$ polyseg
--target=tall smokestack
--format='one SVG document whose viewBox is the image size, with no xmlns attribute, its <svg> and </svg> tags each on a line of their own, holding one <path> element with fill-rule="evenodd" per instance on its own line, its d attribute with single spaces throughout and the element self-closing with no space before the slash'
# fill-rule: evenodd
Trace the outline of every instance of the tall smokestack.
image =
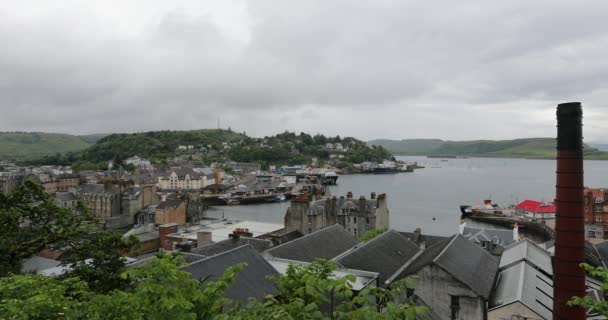
<svg viewBox="0 0 608 320">
<path fill-rule="evenodd" d="M 584 231 L 583 164 L 582 109 L 580 102 L 572 102 L 557 105 L 557 164 L 556 205 L 556 232 L 554 266 L 554 296 L 553 319 L 584 320 L 586 317 L 584 309 L 577 307 L 570 307 L 565 304 L 574 296 L 585 297 L 585 272 L 579 265 L 585 260 L 584 249 Z"/>
</svg>

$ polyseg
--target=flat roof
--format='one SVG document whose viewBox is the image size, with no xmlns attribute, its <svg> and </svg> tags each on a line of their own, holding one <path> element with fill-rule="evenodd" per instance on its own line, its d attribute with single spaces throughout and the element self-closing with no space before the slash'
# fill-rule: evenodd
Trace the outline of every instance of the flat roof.
<svg viewBox="0 0 608 320">
<path fill-rule="evenodd" d="M 213 242 L 217 242 L 228 239 L 230 234 L 237 228 L 246 229 L 253 234 L 253 238 L 266 234 L 275 232 L 285 228 L 283 224 L 270 223 L 246 220 L 230 220 L 229 219 L 216 221 L 212 220 L 201 221 L 201 225 L 190 227 L 177 233 L 171 234 L 172 237 L 177 237 L 197 241 L 197 232 L 204 231 L 211 232 Z"/>
</svg>

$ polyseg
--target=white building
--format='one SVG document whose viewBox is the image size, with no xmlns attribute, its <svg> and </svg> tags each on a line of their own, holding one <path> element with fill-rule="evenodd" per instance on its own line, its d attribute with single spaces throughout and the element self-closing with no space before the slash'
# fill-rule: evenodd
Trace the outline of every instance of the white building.
<svg viewBox="0 0 608 320">
<path fill-rule="evenodd" d="M 135 156 L 124 160 L 124 163 L 128 165 L 129 164 L 131 164 L 136 167 L 146 169 L 152 169 L 152 165 L 150 161 L 146 159 L 141 158 L 137 156 Z"/>
<path fill-rule="evenodd" d="M 214 178 L 212 170 L 207 171 L 203 170 L 196 170 L 188 168 L 177 168 L 169 171 L 167 175 L 159 177 L 157 185 L 158 189 L 173 190 L 196 190 L 201 189 L 209 185 L 214 183 Z"/>
</svg>

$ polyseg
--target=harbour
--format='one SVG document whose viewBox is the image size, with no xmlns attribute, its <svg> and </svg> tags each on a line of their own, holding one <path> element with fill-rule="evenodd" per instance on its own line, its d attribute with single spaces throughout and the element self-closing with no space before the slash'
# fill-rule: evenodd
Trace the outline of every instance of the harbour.
<svg viewBox="0 0 608 320">
<path fill-rule="evenodd" d="M 356 196 L 367 195 L 372 191 L 387 194 L 388 204 L 390 210 L 391 228 L 406 231 L 411 231 L 419 227 L 427 234 L 448 236 L 457 232 L 461 216 L 459 206 L 463 204 L 477 204 L 489 197 L 495 203 L 506 205 L 514 205 L 525 199 L 552 200 L 555 195 L 555 160 L 539 160 L 488 158 L 450 159 L 446 162 L 434 158 L 417 157 L 397 157 L 398 160 L 417 163 L 426 167 L 407 174 L 362 174 L 340 175 L 337 185 L 327 187 L 333 195 L 343 195 L 350 191 Z M 266 203 L 246 206 L 211 207 L 207 213 L 210 217 L 222 217 L 278 223 L 282 223 L 289 203 Z M 585 185 L 600 186 L 604 184 L 602 178 L 608 176 L 608 169 L 602 161 L 585 161 Z"/>
</svg>

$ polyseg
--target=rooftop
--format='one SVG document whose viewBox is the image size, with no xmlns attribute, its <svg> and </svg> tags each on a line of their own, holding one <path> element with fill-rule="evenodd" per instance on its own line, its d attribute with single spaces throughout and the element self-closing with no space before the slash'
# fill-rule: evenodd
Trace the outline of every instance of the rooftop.
<svg viewBox="0 0 608 320">
<path fill-rule="evenodd" d="M 327 259 L 331 259 L 354 246 L 358 242 L 341 226 L 336 224 L 317 231 L 270 249 L 265 252 L 273 257 L 299 261 L 310 262 L 318 258 Z"/>
<path fill-rule="evenodd" d="M 395 230 L 388 230 L 379 236 L 365 243 L 355 245 L 354 247 L 335 258 L 338 263 L 348 268 L 371 271 L 379 273 L 380 282 L 382 283 L 421 250 L 419 246 L 405 237 Z"/>
</svg>

